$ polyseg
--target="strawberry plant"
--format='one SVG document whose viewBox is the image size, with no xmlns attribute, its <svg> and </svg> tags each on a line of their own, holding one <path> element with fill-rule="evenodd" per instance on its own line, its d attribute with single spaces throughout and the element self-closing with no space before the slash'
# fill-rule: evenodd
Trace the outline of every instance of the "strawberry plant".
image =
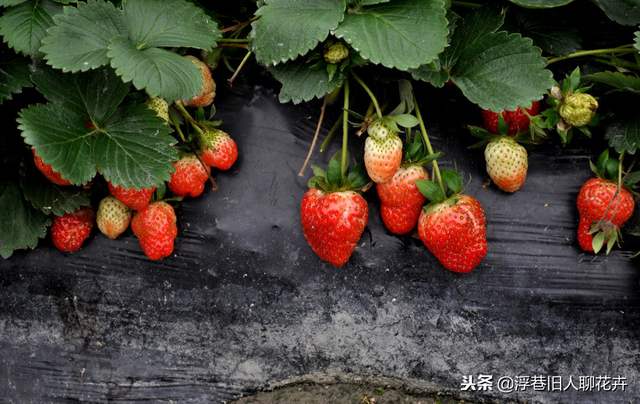
<svg viewBox="0 0 640 404">
<path fill-rule="evenodd" d="M 324 151 L 336 131 L 342 130 L 342 150 L 325 169 L 315 166 L 303 204 L 302 227 L 312 249 L 325 260 L 339 266 L 348 260 L 367 221 L 368 188 L 375 186 L 389 231 L 399 234 L 428 231 L 416 216 L 455 209 L 469 218 L 465 231 L 478 254 L 472 259 L 453 265 L 457 270 L 470 271 L 484 255 L 484 218 L 471 195 L 466 196 L 453 170 L 440 170 L 439 166 L 460 164 L 433 150 L 419 110 L 448 100 L 423 99 L 416 88 L 453 86 L 469 103 L 477 106 L 478 116 L 465 117 L 471 133 L 484 139 L 488 175 L 506 193 L 520 189 L 527 174 L 529 146 L 549 141 L 564 144 L 598 138 L 622 156 L 634 155 L 640 143 L 640 118 L 634 109 L 640 92 L 640 6 L 627 0 L 594 0 L 586 5 L 568 0 L 513 0 L 487 4 L 438 0 L 260 0 L 221 5 L 189 0 L 41 0 L 0 0 L 0 34 L 3 40 L 0 65 L 0 102 L 10 107 L 20 136 L 1 140 L 4 173 L 0 186 L 0 254 L 8 258 L 16 249 L 33 248 L 45 236 L 54 216 L 59 217 L 106 198 L 110 193 L 133 211 L 201 194 L 212 169 L 228 170 L 238 157 L 237 145 L 214 118 L 217 88 L 210 70 L 226 66 L 236 71 L 228 86 L 246 62 L 261 64 L 280 84 L 278 100 L 296 104 L 322 98 L 318 134 L 327 109 L 337 109 L 339 117 L 319 150 Z M 357 217 L 347 244 L 334 243 L 339 259 L 322 240 L 339 239 L 346 220 L 312 235 L 319 205 L 342 204 Z M 350 172 L 349 141 L 365 134 L 364 150 L 352 155 L 357 164 Z M 589 7 L 588 18 L 575 20 L 578 7 Z M 593 35 L 598 29 L 615 35 Z M 168 250 L 153 257 L 169 256 Z"/>
</svg>

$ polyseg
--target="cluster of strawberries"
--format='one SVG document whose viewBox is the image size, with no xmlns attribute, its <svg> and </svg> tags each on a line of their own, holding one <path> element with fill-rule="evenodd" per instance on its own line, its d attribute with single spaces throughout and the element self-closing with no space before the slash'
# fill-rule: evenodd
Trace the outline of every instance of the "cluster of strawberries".
<svg viewBox="0 0 640 404">
<path fill-rule="evenodd" d="M 71 252 L 78 250 L 91 233 L 95 222 L 100 231 L 108 237 L 114 239 L 123 233 L 130 225 L 144 252 L 150 259 L 157 260 L 168 256 L 173 252 L 175 239 L 177 235 L 177 219 L 173 206 L 162 200 L 153 200 L 155 187 L 147 189 L 125 189 L 120 186 L 115 186 L 107 181 L 110 194 L 101 200 L 96 213 L 91 205 L 82 207 L 72 213 L 66 213 L 62 216 L 54 216 L 51 227 L 51 235 L 54 245 L 62 251 Z M 202 194 L 212 167 L 227 171 L 237 159 L 238 155 L 237 145 L 227 133 L 213 127 L 203 126 L 201 130 L 203 135 L 199 140 L 200 153 L 186 153 L 173 163 L 175 170 L 167 184 L 169 189 L 175 197 L 182 198 L 187 196 L 196 197 Z M 184 56 L 197 65 L 202 74 L 203 83 L 202 92 L 188 101 L 175 101 L 189 107 L 205 107 L 211 105 L 215 96 L 215 85 L 209 67 L 193 56 Z M 33 148 L 34 161 L 37 168 L 53 183 L 62 186 L 72 185 L 38 156 Z M 169 124 L 168 104 L 164 99 L 152 98 L 145 103 Z"/>
<path fill-rule="evenodd" d="M 634 196 L 629 185 L 622 180 L 621 163 L 618 159 L 609 158 L 608 149 L 599 156 L 597 164 L 591 164 L 592 171 L 596 174 L 596 178 L 591 178 L 583 184 L 578 195 L 577 202 L 580 218 L 577 234 L 580 247 L 585 251 L 597 253 L 606 244 L 608 253 L 620 238 L 620 227 L 632 216 L 635 206 Z M 486 168 L 493 182 L 501 189 L 507 192 L 516 192 L 524 184 L 528 166 L 527 150 L 517 142 L 518 135 L 530 131 L 530 120 L 535 119 L 540 109 L 540 102 L 534 102 L 531 108 L 523 109 L 519 108 L 515 111 L 503 111 L 499 114 L 488 110 L 482 111 L 485 127 L 493 136 L 488 142 L 485 150 Z M 574 94 L 570 93 L 564 97 L 554 96 L 562 102 L 556 105 L 560 119 L 560 127 L 584 127 L 594 118 L 598 104 L 594 97 L 584 92 Z M 504 120 L 503 131 L 499 130 L 499 120 Z M 503 133 L 505 125 L 508 129 L 508 133 Z"/>
</svg>

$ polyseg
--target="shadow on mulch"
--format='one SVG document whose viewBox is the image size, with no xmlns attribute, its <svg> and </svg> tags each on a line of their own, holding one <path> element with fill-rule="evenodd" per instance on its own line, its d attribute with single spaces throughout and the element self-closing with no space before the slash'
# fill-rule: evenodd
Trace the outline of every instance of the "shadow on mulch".
<svg viewBox="0 0 640 404">
<path fill-rule="evenodd" d="M 326 384 L 300 383 L 265 392 L 260 392 L 249 397 L 243 397 L 232 404 L 266 404 L 285 403 L 308 404 L 464 404 L 478 404 L 471 401 L 456 399 L 449 396 L 441 396 L 435 393 L 427 394 L 410 394 L 394 388 L 383 388 L 365 384 L 361 385 L 346 383 Z"/>
</svg>

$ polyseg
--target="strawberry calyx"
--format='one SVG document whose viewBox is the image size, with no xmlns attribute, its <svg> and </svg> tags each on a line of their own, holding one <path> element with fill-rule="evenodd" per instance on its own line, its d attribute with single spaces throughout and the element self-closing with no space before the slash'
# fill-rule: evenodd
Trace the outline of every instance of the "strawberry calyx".
<svg viewBox="0 0 640 404">
<path fill-rule="evenodd" d="M 550 108 L 541 113 L 544 118 L 544 126 L 550 129 L 555 128 L 565 145 L 572 140 L 574 128 L 578 130 L 587 136 L 591 138 L 591 132 L 588 126 L 595 126 L 599 124 L 599 116 L 597 113 L 598 103 L 594 96 L 587 93 L 591 87 L 580 87 L 580 69 L 578 66 L 571 74 L 567 75 L 561 83 L 556 83 L 550 90 L 547 99 Z"/>
<path fill-rule="evenodd" d="M 352 169 L 348 171 L 348 167 L 341 169 L 342 153 L 340 149 L 332 158 L 328 166 L 326 171 L 316 165 L 311 165 L 314 175 L 308 182 L 308 188 L 319 189 L 326 193 L 331 193 L 345 191 L 349 190 L 365 192 L 372 184 L 367 174 L 364 164 L 356 164 Z M 348 152 L 344 152 L 347 154 L 347 162 L 349 158 Z"/>
<path fill-rule="evenodd" d="M 465 189 L 461 176 L 456 171 L 450 170 L 441 170 L 440 172 L 444 187 L 444 191 L 439 185 L 432 181 L 421 179 L 414 181 L 419 190 L 430 202 L 423 207 L 426 214 L 430 213 L 439 205 L 443 203 L 453 206 L 458 203 L 460 195 Z"/>
<path fill-rule="evenodd" d="M 546 126 L 542 123 L 542 117 L 538 116 L 530 117 L 530 126 L 528 131 L 524 132 L 517 131 L 516 135 L 510 135 L 508 124 L 501 115 L 498 115 L 498 134 L 491 133 L 484 128 L 470 125 L 468 128 L 472 136 L 482 140 L 469 147 L 471 149 L 483 148 L 490 142 L 499 140 L 501 138 L 507 137 L 512 139 L 518 143 L 523 145 L 526 149 L 531 149 L 532 146 L 541 144 L 546 137 L 546 133 L 542 128 Z"/>
<path fill-rule="evenodd" d="M 593 235 L 592 246 L 596 254 L 601 250 L 605 243 L 607 244 L 606 254 L 609 254 L 615 244 L 619 245 L 619 244 L 622 239 L 622 234 L 620 228 L 610 220 L 604 220 L 600 221 L 593 221 L 587 234 Z"/>
</svg>

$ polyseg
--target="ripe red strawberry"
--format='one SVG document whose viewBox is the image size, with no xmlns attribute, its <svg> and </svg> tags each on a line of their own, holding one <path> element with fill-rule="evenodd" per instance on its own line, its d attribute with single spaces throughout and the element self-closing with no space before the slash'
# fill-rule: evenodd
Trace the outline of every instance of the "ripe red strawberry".
<svg viewBox="0 0 640 404">
<path fill-rule="evenodd" d="M 526 149 L 509 136 L 501 136 L 493 139 L 487 144 L 484 152 L 486 163 L 486 169 L 492 180 L 499 188 L 507 192 L 515 192 L 521 188 L 525 181 L 528 168 L 528 157 Z"/>
<path fill-rule="evenodd" d="M 604 228 L 599 227 L 599 230 L 606 231 L 617 234 L 618 229 L 630 218 L 633 213 L 635 206 L 634 198 L 632 194 L 628 189 L 621 187 L 618 194 L 618 184 L 599 178 L 591 178 L 582 186 L 577 199 L 577 204 L 580 215 L 580 222 L 578 232 L 578 238 L 581 248 L 585 251 L 594 251 L 593 244 L 593 234 L 588 234 L 594 222 L 603 222 Z M 607 234 L 605 241 L 607 241 L 615 234 Z M 607 222 L 611 222 L 615 227 L 609 226 Z"/>
<path fill-rule="evenodd" d="M 353 191 L 346 191 L 326 193 L 318 189 L 309 189 L 301 201 L 301 218 L 304 236 L 314 252 L 323 260 L 335 266 L 341 266 L 347 262 L 354 250 L 368 221 L 368 205 L 361 195 Z"/>
<path fill-rule="evenodd" d="M 393 177 L 389 181 L 377 185 L 377 190 L 381 203 L 381 215 L 386 227 L 394 234 L 404 234 L 409 232 L 415 227 L 424 204 L 427 199 L 418 189 L 414 182 L 418 179 L 430 179 L 429 175 L 425 168 L 419 165 L 413 164 L 409 164 L 400 166 Z"/>
<path fill-rule="evenodd" d="M 111 194 L 127 207 L 134 210 L 140 210 L 149 204 L 153 193 L 157 187 L 153 187 L 150 189 L 144 189 L 136 190 L 132 188 L 125 189 L 120 186 L 115 187 L 108 181 L 108 187 Z"/>
<path fill-rule="evenodd" d="M 418 223 L 418 231 L 421 239 L 426 246 L 447 269 L 457 272 L 467 273 L 477 266 L 487 253 L 486 229 L 486 223 L 483 209 L 478 201 L 469 195 L 457 195 L 455 204 L 451 205 L 446 200 L 431 207 L 431 209 L 422 211 Z"/>
<path fill-rule="evenodd" d="M 108 196 L 102 199 L 98 207 L 96 218 L 96 222 L 99 229 L 102 233 L 112 239 L 115 239 L 127 229 L 130 223 L 132 216 L 132 211 L 113 196 Z"/>
<path fill-rule="evenodd" d="M 188 103 L 184 104 L 189 107 L 206 107 L 212 104 L 214 97 L 215 97 L 216 85 L 211 75 L 211 72 L 208 66 L 195 56 L 187 55 L 183 56 L 193 62 L 201 73 L 202 77 L 202 84 L 201 93 L 191 98 L 191 99 Z M 176 103 L 186 103 L 182 100 L 180 101 L 176 101 Z"/>
<path fill-rule="evenodd" d="M 195 154 L 189 153 L 183 157 L 178 161 L 173 163 L 177 172 L 171 174 L 171 179 L 168 183 L 170 189 L 173 194 L 179 197 L 184 197 L 188 195 L 195 197 L 201 195 L 204 190 L 204 183 L 208 180 L 210 171 L 210 166 L 205 162 L 206 171 Z"/>
<path fill-rule="evenodd" d="M 396 131 L 391 128 L 382 121 L 375 121 L 367 127 L 368 136 L 365 142 L 364 153 L 364 161 L 367 172 L 372 181 L 379 183 L 383 183 L 391 179 L 402 162 L 402 150 L 403 144 Z"/>
<path fill-rule="evenodd" d="M 131 222 L 132 229 L 136 237 L 137 237 L 144 252 L 151 260 L 158 260 L 168 256 L 173 252 L 174 246 L 174 241 L 177 236 L 177 227 L 176 223 L 177 219 L 173 207 L 165 202 L 155 202 L 148 205 L 135 214 Z"/>
<path fill-rule="evenodd" d="M 519 132 L 524 132 L 529 130 L 530 121 L 528 116 L 522 112 L 522 108 L 519 108 L 515 111 L 502 111 L 501 113 L 507 124 L 509 129 L 508 135 L 514 136 Z M 482 114 L 485 126 L 488 131 L 494 134 L 498 134 L 498 113 L 488 110 L 482 110 Z M 534 101 L 531 108 L 525 108 L 525 110 L 529 115 L 534 116 L 538 114 L 540 110 L 540 101 Z"/>
<path fill-rule="evenodd" d="M 53 183 L 57 185 L 64 186 L 71 185 L 71 182 L 63 178 L 59 173 L 55 172 L 51 166 L 45 163 L 41 158 L 37 156 L 35 149 L 32 149 L 35 164 L 38 169 L 44 174 L 47 179 Z"/>
<path fill-rule="evenodd" d="M 90 205 L 80 208 L 72 213 L 66 213 L 62 216 L 54 216 L 51 227 L 51 235 L 53 243 L 59 250 L 67 252 L 73 252 L 79 249 L 83 243 L 89 236 L 91 232 L 95 218 L 95 214 L 93 209 Z"/>
<path fill-rule="evenodd" d="M 235 141 L 226 133 L 218 129 L 212 128 L 206 128 L 204 132 L 209 142 L 214 147 L 215 151 L 211 150 L 208 144 L 204 142 L 200 142 L 200 145 L 203 150 L 202 156 L 203 161 L 213 167 L 223 170 L 227 170 L 236 162 L 238 155 L 238 150 Z"/>
</svg>

